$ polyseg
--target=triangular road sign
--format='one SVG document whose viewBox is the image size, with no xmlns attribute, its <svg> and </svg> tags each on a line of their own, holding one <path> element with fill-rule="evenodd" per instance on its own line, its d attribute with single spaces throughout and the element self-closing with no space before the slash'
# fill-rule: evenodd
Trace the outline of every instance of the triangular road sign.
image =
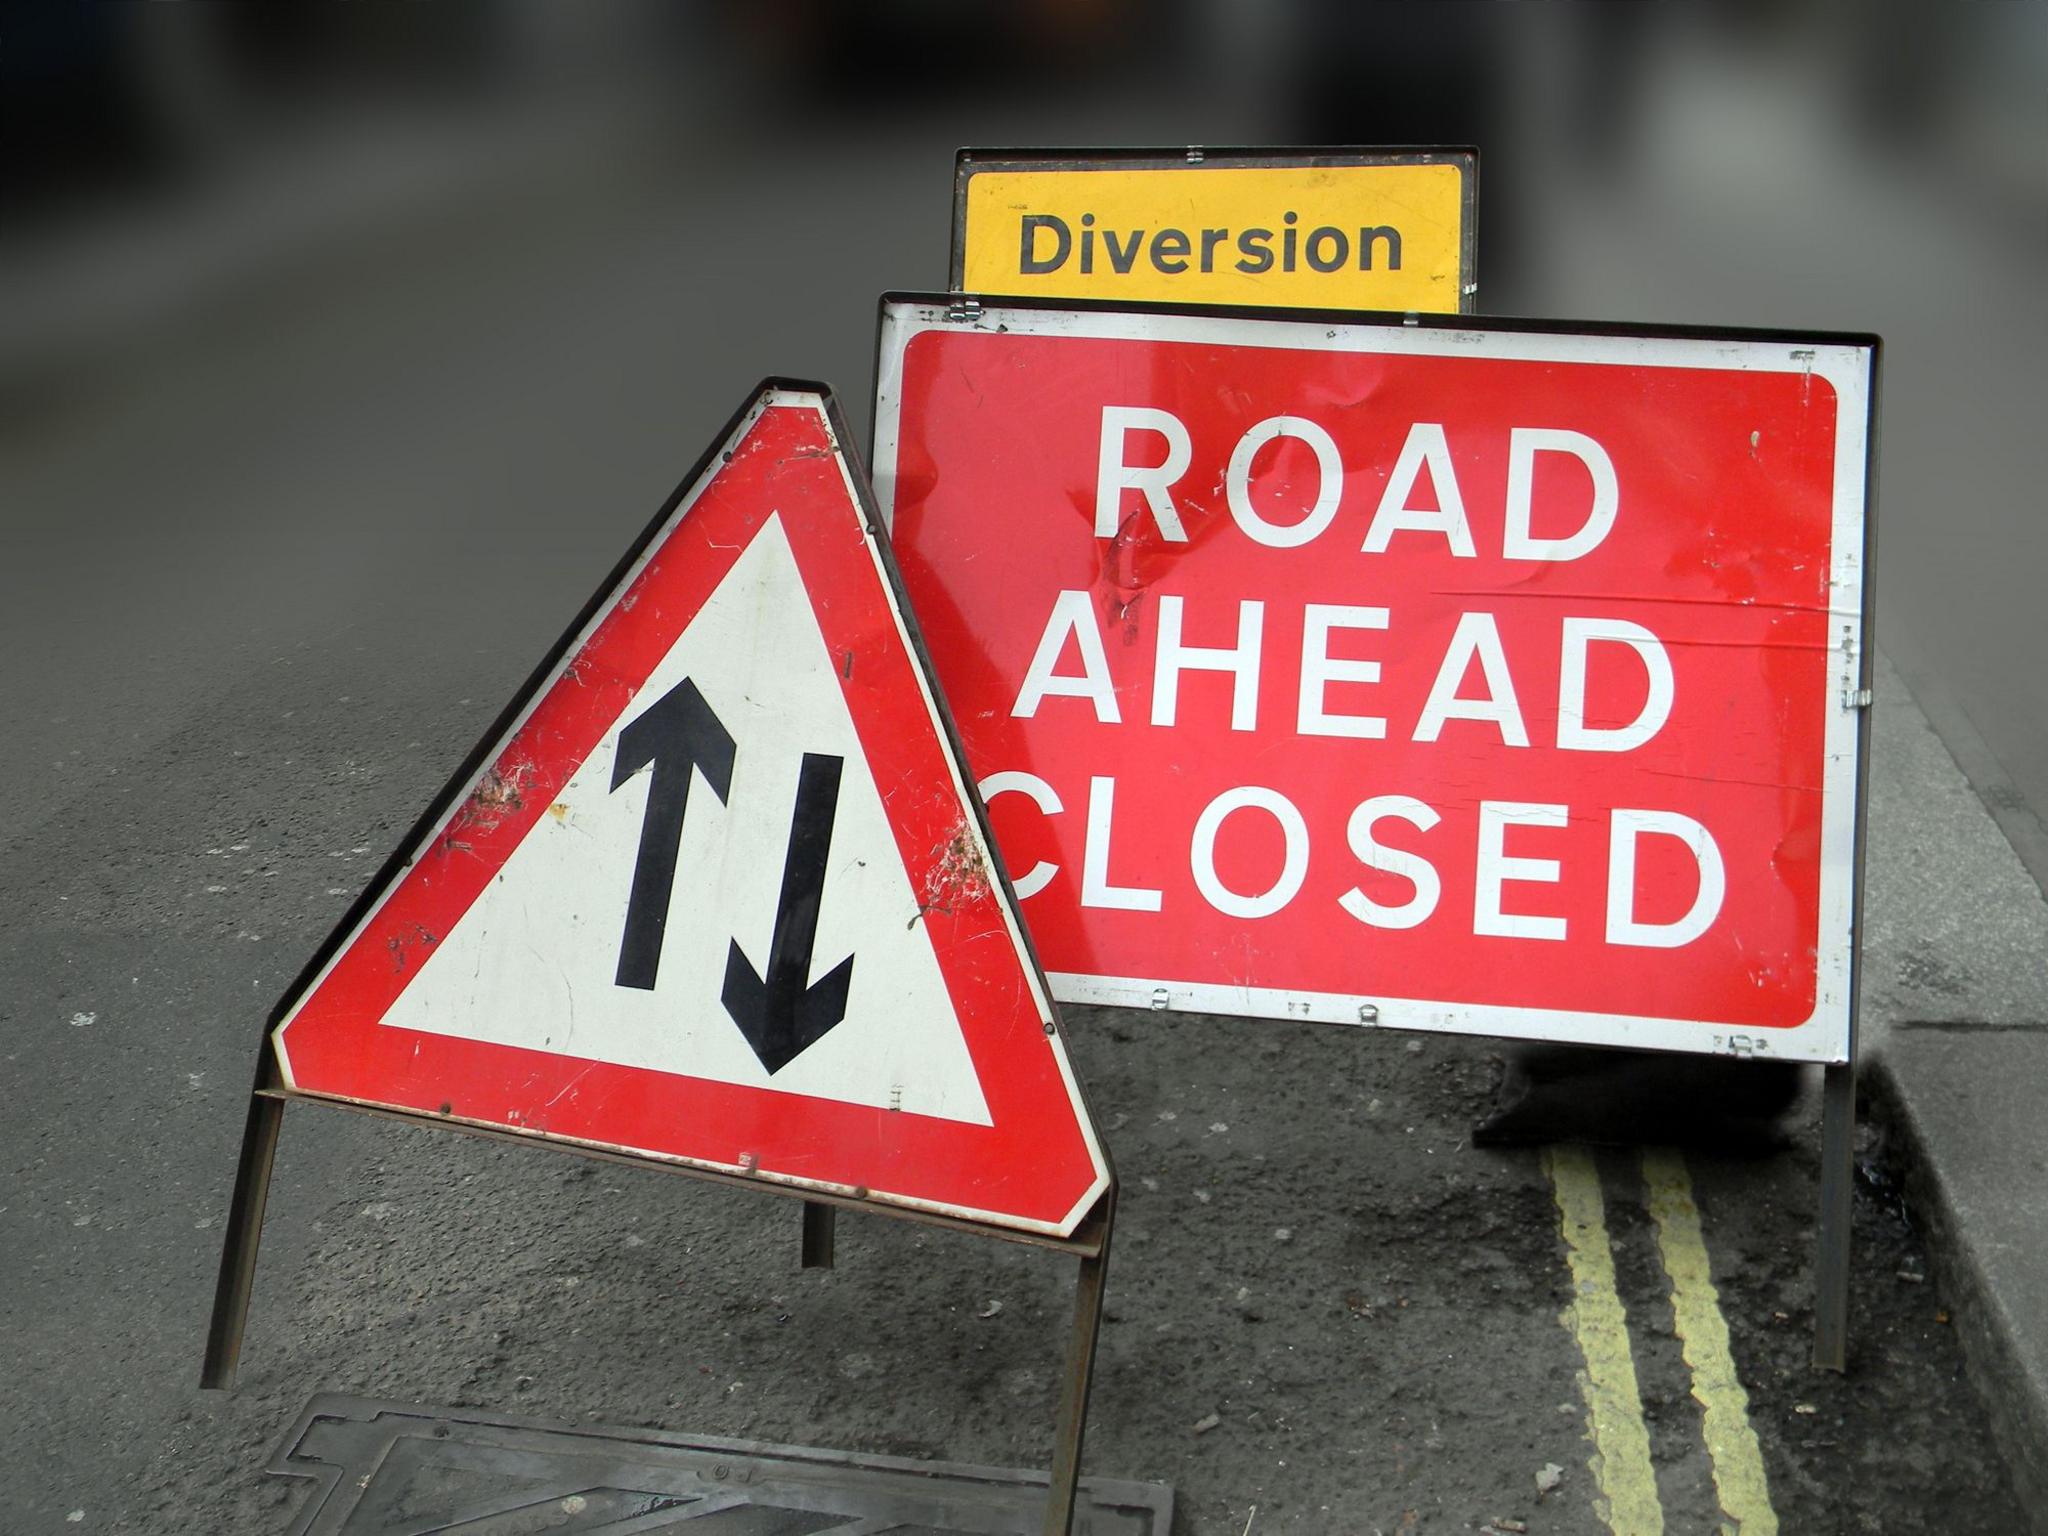
<svg viewBox="0 0 2048 1536">
<path fill-rule="evenodd" d="M 740 415 L 525 689 L 284 1003 L 273 1035 L 280 1078 L 291 1091 L 626 1152 L 1030 1231 L 1068 1235 L 1108 1186 L 1108 1169 L 909 616 L 865 480 L 848 456 L 836 406 L 822 387 L 769 382 Z"/>
</svg>

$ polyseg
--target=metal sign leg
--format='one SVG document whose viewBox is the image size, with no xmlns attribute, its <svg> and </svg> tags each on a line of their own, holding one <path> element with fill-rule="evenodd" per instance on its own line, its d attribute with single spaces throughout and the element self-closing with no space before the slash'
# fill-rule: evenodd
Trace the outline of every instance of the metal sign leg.
<svg viewBox="0 0 2048 1536">
<path fill-rule="evenodd" d="M 1076 1500 L 1088 1400 L 1100 1326 L 1114 1212 L 1115 1191 L 1113 1186 L 1100 1207 L 1100 1243 L 1094 1254 L 1081 1258 L 1077 1280 L 1075 1312 L 1057 1418 L 1054 1456 L 1050 1472 L 1044 1536 L 1069 1536 Z"/>
<path fill-rule="evenodd" d="M 1855 1070 L 1853 1062 L 1826 1066 L 1824 1082 L 1819 1238 L 1816 1272 L 1814 1365 L 1841 1373 L 1846 1370 L 1846 1343 L 1853 1201 L 1855 1104 Z"/>
<path fill-rule="evenodd" d="M 283 1100 L 259 1093 L 252 1096 L 238 1166 L 200 1383 L 204 1389 L 230 1389 L 234 1382 L 253 1285 L 264 1212 L 284 1110 Z"/>
<path fill-rule="evenodd" d="M 834 1267 L 836 1228 L 836 1208 L 819 1202 L 805 1201 L 802 1208 L 801 1263 L 802 1268 L 830 1268 Z"/>
</svg>

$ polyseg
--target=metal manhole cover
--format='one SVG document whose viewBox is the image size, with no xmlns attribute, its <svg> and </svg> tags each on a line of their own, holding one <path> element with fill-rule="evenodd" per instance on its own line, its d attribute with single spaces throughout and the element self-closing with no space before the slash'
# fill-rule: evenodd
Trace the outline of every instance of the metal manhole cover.
<svg viewBox="0 0 2048 1536">
<path fill-rule="evenodd" d="M 695 1436 L 665 1431 L 551 1424 L 470 1410 L 445 1411 L 332 1394 L 313 1397 L 268 1465 L 268 1471 L 315 1483 L 291 1536 L 538 1536 L 538 1532 L 638 1534 L 684 1529 L 707 1536 L 952 1536 L 1036 1536 L 1042 1523 L 1043 1474 Z M 1165 1485 L 1083 1478 L 1073 1528 L 1077 1536 L 1169 1536 L 1173 1493 Z"/>
</svg>

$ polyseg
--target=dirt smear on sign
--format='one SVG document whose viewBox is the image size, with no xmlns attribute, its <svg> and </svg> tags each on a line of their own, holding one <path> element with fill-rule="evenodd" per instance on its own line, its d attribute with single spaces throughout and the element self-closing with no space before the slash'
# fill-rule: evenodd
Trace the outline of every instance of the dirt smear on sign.
<svg viewBox="0 0 2048 1536">
<path fill-rule="evenodd" d="M 920 907 L 907 926 L 914 926 L 918 919 L 932 912 L 951 915 L 958 906 L 971 905 L 988 897 L 992 876 L 970 823 L 962 819 L 948 838 L 936 845 L 919 891 Z"/>
</svg>

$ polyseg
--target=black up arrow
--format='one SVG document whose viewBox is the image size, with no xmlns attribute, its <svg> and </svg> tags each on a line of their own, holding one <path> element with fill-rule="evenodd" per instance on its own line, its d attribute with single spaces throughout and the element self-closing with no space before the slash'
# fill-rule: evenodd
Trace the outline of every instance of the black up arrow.
<svg viewBox="0 0 2048 1536">
<path fill-rule="evenodd" d="M 687 677 L 621 731 L 611 788 L 613 792 L 650 762 L 653 768 L 620 949 L 616 984 L 646 990 L 655 988 L 693 768 L 701 773 L 723 804 L 728 798 L 735 753 L 735 742 L 693 684 Z"/>
<path fill-rule="evenodd" d="M 735 942 L 731 943 L 722 995 L 723 1004 L 771 1076 L 843 1021 L 854 958 L 849 956 L 813 985 L 808 985 L 825 874 L 844 759 L 836 755 L 804 754 L 765 982 Z"/>
</svg>

